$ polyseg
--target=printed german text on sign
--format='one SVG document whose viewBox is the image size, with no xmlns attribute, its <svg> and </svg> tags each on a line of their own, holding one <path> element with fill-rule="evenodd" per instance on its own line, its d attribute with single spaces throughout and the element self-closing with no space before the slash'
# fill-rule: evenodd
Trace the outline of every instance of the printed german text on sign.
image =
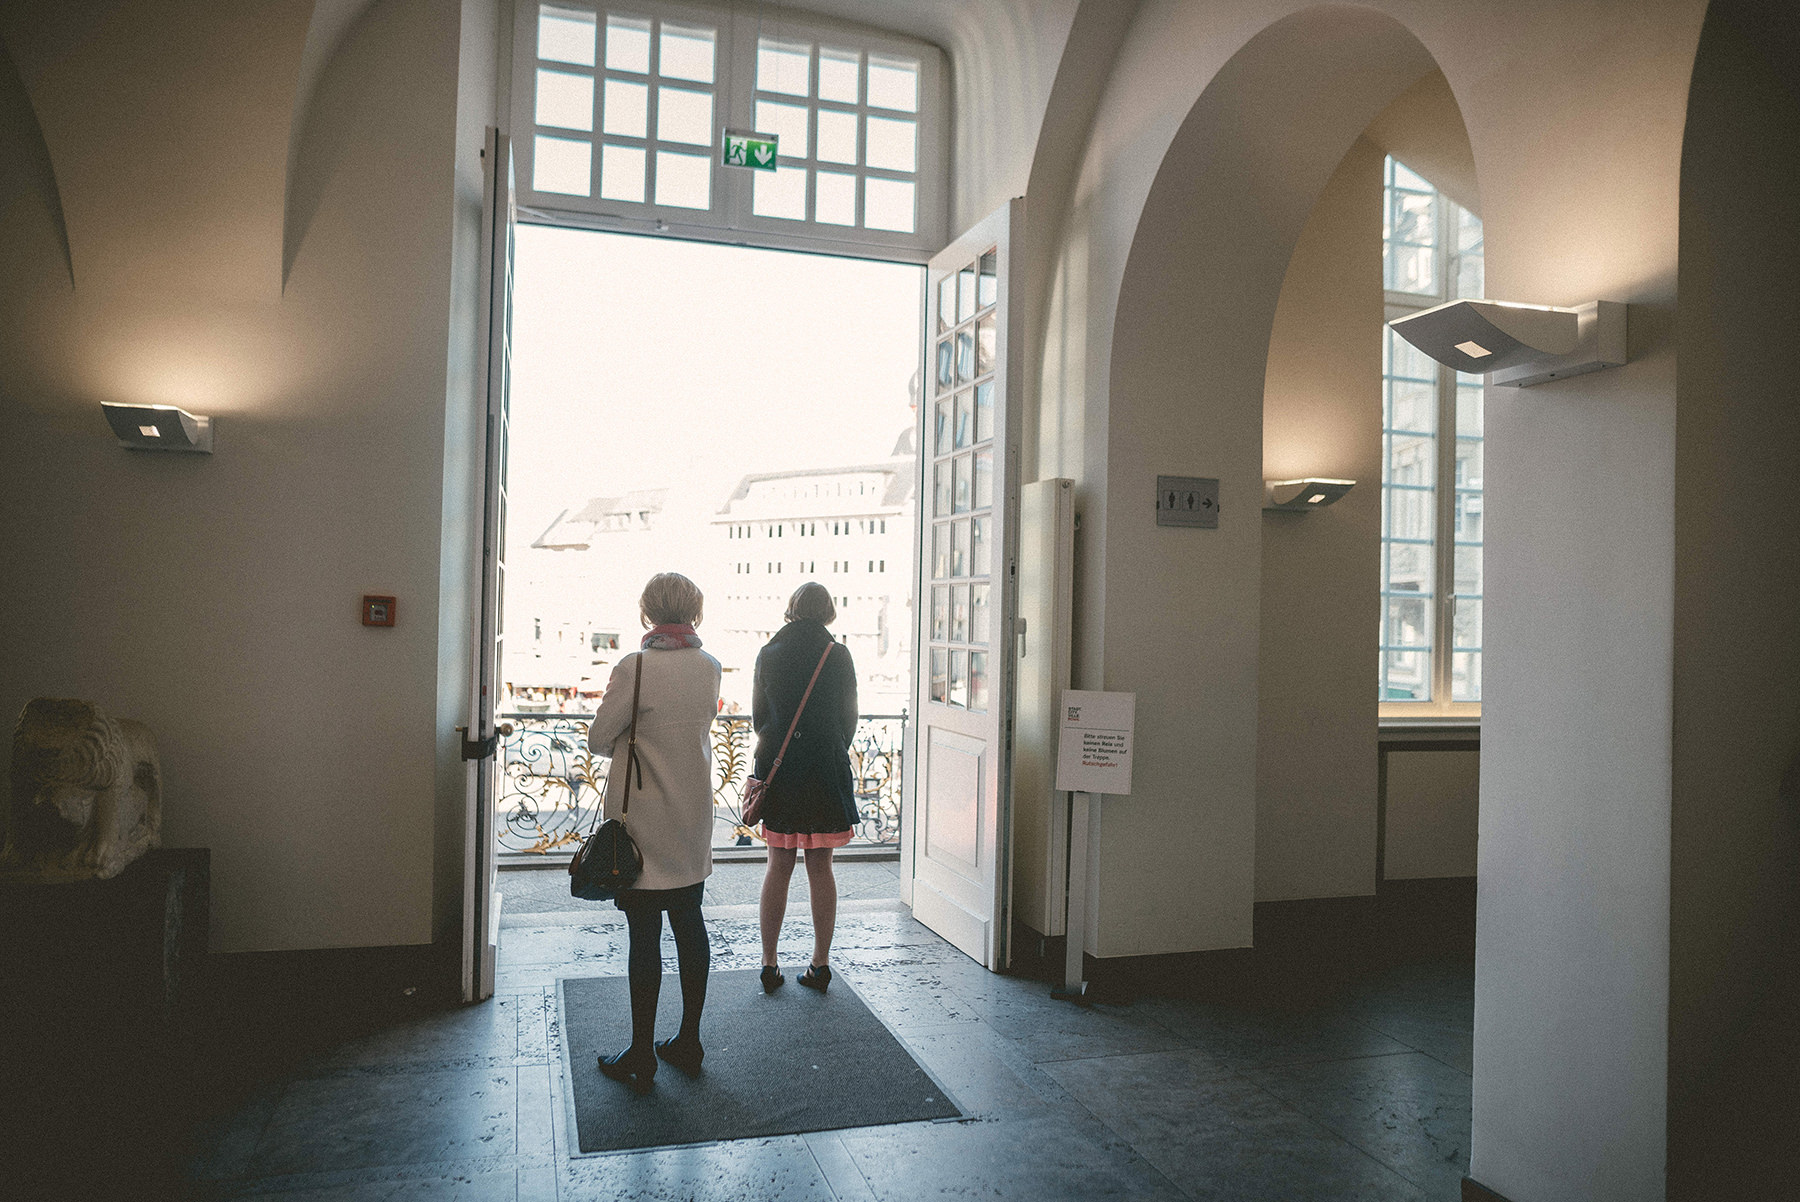
<svg viewBox="0 0 1800 1202">
<path fill-rule="evenodd" d="M 1135 710 L 1135 693 L 1069 690 L 1063 693 L 1056 784 L 1057 790 L 1119 795 L 1130 794 Z"/>
</svg>

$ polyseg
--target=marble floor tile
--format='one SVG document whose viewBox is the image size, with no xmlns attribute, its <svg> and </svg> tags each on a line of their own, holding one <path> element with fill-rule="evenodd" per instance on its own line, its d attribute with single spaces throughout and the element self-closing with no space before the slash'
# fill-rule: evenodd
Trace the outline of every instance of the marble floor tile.
<svg viewBox="0 0 1800 1202">
<path fill-rule="evenodd" d="M 1177 1037 L 1184 1045 L 1200 1048 L 1223 1062 L 1238 1067 L 1331 1060 L 1402 1053 L 1413 1050 L 1335 1008 L 1289 1011 L 1177 999 L 1142 999 L 1132 1007 Z"/>
<path fill-rule="evenodd" d="M 557 1169 L 555 1165 L 521 1166 L 517 1171 L 517 1202 L 558 1202 Z"/>
<path fill-rule="evenodd" d="M 874 1202 L 874 1194 L 836 1131 L 811 1132 L 802 1137 L 825 1179 L 837 1202 Z"/>
<path fill-rule="evenodd" d="M 296 1069 L 281 1069 L 195 1137 L 195 1198 L 262 1197 L 322 1202 L 394 1199 L 539 1202 L 780 1199 L 801 1202 L 900 1202 L 920 1198 L 1219 1199 L 1231 1202 L 1375 1202 L 1452 1199 L 1467 1160 L 1473 977 L 1466 963 L 1394 967 L 1298 1004 L 1291 998 L 1229 1004 L 1148 995 L 1129 1005 L 1076 1006 L 1051 999 L 1046 983 L 989 973 L 920 924 L 884 891 L 898 869 L 880 864 L 865 868 L 868 897 L 843 902 L 832 957 L 840 975 L 972 1117 L 965 1121 L 903 1125 L 582 1157 L 570 1155 L 562 1029 L 554 993 L 558 977 L 623 975 L 627 948 L 622 918 L 609 904 L 584 911 L 504 912 L 497 997 L 484 1005 L 410 1016 L 337 1042 Z M 715 970 L 759 965 L 760 939 L 754 906 L 714 904 L 707 909 Z M 811 955 L 811 918 L 803 894 L 792 898 L 780 948 L 784 965 L 796 971 Z M 665 971 L 675 974 L 673 940 L 664 939 Z"/>
<path fill-rule="evenodd" d="M 1473 1033 L 1470 1025 L 1453 1025 L 1429 1019 L 1389 1013 L 1360 1019 L 1364 1024 L 1411 1049 L 1425 1054 L 1466 1075 L 1473 1075 Z"/>
<path fill-rule="evenodd" d="M 897 1032 L 906 1046 L 967 1114 L 977 1117 L 997 1117 L 1070 1105 L 1071 1100 L 1054 1078 L 1027 1060 L 1012 1043 L 978 1021 L 902 1029 Z"/>
<path fill-rule="evenodd" d="M 843 1132 L 841 1138 L 879 1202 L 908 1202 L 924 1198 L 993 1199 L 1030 1199 L 1034 1202 L 1126 1202 L 1171 1202 L 1185 1195 L 1119 1137 L 1084 1114 L 1050 1113 L 958 1122 L 945 1122 Z"/>
<path fill-rule="evenodd" d="M 194 1136 L 195 1154 L 188 1168 L 189 1175 L 201 1181 L 241 1177 L 247 1173 L 264 1131 L 275 1112 L 285 1088 L 285 1082 L 263 1081 L 228 1111 L 211 1116 Z"/>
<path fill-rule="evenodd" d="M 1412 1184 L 1346 1141 L 1201 1051 L 1183 1051 L 1062 1062 L 1043 1066 L 1069 1093 L 1191 1197 L 1234 1202 L 1378 1202 L 1424 1198 Z"/>
<path fill-rule="evenodd" d="M 264 1176 L 516 1154 L 517 1069 L 501 1068 L 423 1072 L 370 1072 L 291 1080 L 261 1136 L 249 1166 L 249 1175 Z"/>
<path fill-rule="evenodd" d="M 539 995 L 514 995 L 519 1008 L 516 1064 L 546 1063 L 550 1058 L 549 1027 L 555 1020 L 557 1011 L 555 997 L 547 991 Z"/>
<path fill-rule="evenodd" d="M 1437 1197 L 1454 1197 L 1469 1166 L 1471 1097 L 1469 1077 L 1422 1053 L 1410 1053 L 1331 1062 L 1271 1066 L 1244 1070 L 1244 1076 Z"/>
<path fill-rule="evenodd" d="M 516 1202 L 520 1196 L 518 1186 L 519 1170 L 511 1163 L 489 1168 L 449 1168 L 421 1176 L 399 1177 L 383 1176 L 346 1179 L 333 1184 L 300 1184 L 285 1178 L 251 1183 L 231 1197 L 242 1199 L 265 1198 L 282 1202 Z"/>
<path fill-rule="evenodd" d="M 460 1006 L 404 1017 L 386 1026 L 345 1041 L 310 1062 L 302 1071 L 310 1073 L 379 1066 L 457 1065 L 467 1067 L 513 1063 L 518 1053 L 520 1001 L 513 997 L 498 997 L 489 1005 L 472 1007 Z"/>
<path fill-rule="evenodd" d="M 755 1198 L 787 1202 L 836 1202 L 818 1163 L 800 1136 L 783 1137 L 584 1157 L 567 1162 L 558 1176 L 562 1202 L 583 1202 L 603 1199 L 607 1202 L 746 1202 Z"/>
<path fill-rule="evenodd" d="M 933 965 L 895 965 L 877 962 L 868 957 L 852 957 L 837 961 L 837 972 L 850 982 L 867 1005 L 892 1028 L 901 1029 L 916 1026 L 939 1026 L 946 1023 L 979 1021 L 974 1009 Z"/>
<path fill-rule="evenodd" d="M 1182 1038 L 1132 1006 L 1082 1005 L 1051 999 L 1046 985 L 1008 980 L 1004 986 L 989 987 L 969 1000 L 981 1018 L 1002 1036 L 1014 1042 L 1028 1059 L 1041 1062 L 1174 1049 L 1185 1046 Z"/>
<path fill-rule="evenodd" d="M 517 1124 L 516 1151 L 523 1155 L 548 1155 L 554 1153 L 556 1140 L 557 1110 L 563 1104 L 557 1075 L 548 1063 L 517 1067 L 516 1072 L 516 1108 Z"/>
</svg>

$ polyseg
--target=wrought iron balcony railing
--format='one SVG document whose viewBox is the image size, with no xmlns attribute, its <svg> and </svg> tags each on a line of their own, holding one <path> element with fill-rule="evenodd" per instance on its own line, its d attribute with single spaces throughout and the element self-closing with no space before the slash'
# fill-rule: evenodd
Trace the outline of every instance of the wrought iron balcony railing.
<svg viewBox="0 0 1800 1202">
<path fill-rule="evenodd" d="M 568 855 L 592 827 L 610 761 L 587 751 L 587 731 L 593 714 L 508 713 L 497 716 L 513 728 L 500 744 L 501 778 L 496 813 L 499 850 L 504 855 Z M 861 819 L 850 846 L 898 846 L 906 713 L 894 715 L 861 715 L 850 753 Z M 741 796 L 755 746 L 749 715 L 719 715 L 712 728 L 714 848 L 758 846 L 757 834 L 741 821 Z"/>
</svg>

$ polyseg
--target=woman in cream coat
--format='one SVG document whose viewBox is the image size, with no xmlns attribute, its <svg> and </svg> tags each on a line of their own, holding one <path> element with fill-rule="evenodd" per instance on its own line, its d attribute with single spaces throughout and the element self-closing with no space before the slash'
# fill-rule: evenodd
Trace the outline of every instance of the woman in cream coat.
<svg viewBox="0 0 1800 1202">
<path fill-rule="evenodd" d="M 705 880 L 712 872 L 711 730 L 718 707 L 721 665 L 702 649 L 695 627 L 702 617 L 703 596 L 690 579 L 673 572 L 652 577 L 640 597 L 640 617 L 648 629 L 640 651 L 622 657 L 614 668 L 589 732 L 589 751 L 611 757 L 605 800 L 605 817 L 622 819 L 643 856 L 643 871 L 634 887 L 619 894 L 615 904 L 626 914 L 629 934 L 628 974 L 632 1016 L 632 1043 L 623 1052 L 598 1057 L 600 1072 L 643 1093 L 651 1087 L 659 1057 L 692 1076 L 698 1074 L 703 1053 L 698 1029 L 705 998 L 711 951 L 700 909 Z M 677 1036 L 657 1044 L 653 1036 L 662 971 L 660 947 L 663 911 L 667 911 L 677 950 L 684 1015 Z M 641 664 L 635 759 L 628 752 L 633 700 Z M 624 788 L 627 771 L 633 773 L 628 803 Z"/>
</svg>

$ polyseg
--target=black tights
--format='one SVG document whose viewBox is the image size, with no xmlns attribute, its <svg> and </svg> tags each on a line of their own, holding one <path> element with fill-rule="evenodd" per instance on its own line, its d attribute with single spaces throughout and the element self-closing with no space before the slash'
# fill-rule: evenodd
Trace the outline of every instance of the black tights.
<svg viewBox="0 0 1800 1202">
<path fill-rule="evenodd" d="M 632 1053 L 649 1055 L 653 1050 L 655 1021 L 662 975 L 661 943 L 662 929 L 662 910 L 645 906 L 626 909 L 629 937 L 628 973 L 632 1018 Z M 668 909 L 669 921 L 676 945 L 683 1009 L 678 1037 L 685 1042 L 698 1038 L 710 963 L 710 946 L 698 899 Z"/>
</svg>

